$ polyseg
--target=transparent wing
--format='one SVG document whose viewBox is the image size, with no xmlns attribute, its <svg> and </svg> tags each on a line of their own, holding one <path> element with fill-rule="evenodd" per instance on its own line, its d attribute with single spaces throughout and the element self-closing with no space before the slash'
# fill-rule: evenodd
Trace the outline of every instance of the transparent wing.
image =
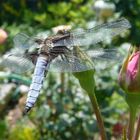
<svg viewBox="0 0 140 140">
<path fill-rule="evenodd" d="M 34 48 L 38 47 L 38 45 L 35 41 L 36 38 L 32 37 L 30 37 L 27 35 L 23 33 L 19 33 L 14 37 L 13 42 L 14 40 L 14 46 L 21 49 L 21 50 L 25 50 L 30 48 Z"/>
<path fill-rule="evenodd" d="M 32 63 L 33 60 L 29 60 L 32 59 L 30 56 L 26 57 L 28 56 L 26 55 L 30 55 L 26 53 L 30 50 L 31 52 L 36 51 L 32 49 L 38 47 L 37 43 L 35 41 L 36 38 L 31 38 L 25 34 L 23 33 L 18 33 L 14 38 L 13 40 L 14 42 L 15 47 L 12 49 L 5 55 L 3 57 L 1 60 L 0 64 L 1 66 L 9 68 L 11 70 L 16 73 L 23 73 L 27 71 L 32 69 L 35 66 Z"/>
<path fill-rule="evenodd" d="M 34 38 L 45 39 L 50 36 L 48 35 L 51 35 L 51 32 L 47 30 L 45 31 L 39 32 L 38 34 L 34 36 Z"/>
<path fill-rule="evenodd" d="M 92 61 L 94 61 L 96 71 L 97 70 L 103 70 L 107 68 L 111 68 L 113 66 L 118 64 L 122 62 L 124 58 L 124 56 L 120 51 L 119 49 L 104 49 L 100 48 L 98 49 L 87 51 L 86 50 L 86 54 L 90 57 Z"/>
<path fill-rule="evenodd" d="M 4 55 L 0 62 L 0 64 L 1 66 L 9 68 L 12 72 L 19 73 L 23 73 L 27 71 L 32 69 L 34 66 L 30 60 L 25 58 L 26 57 L 24 57 L 17 55 L 17 56 L 14 54 L 7 54 L 9 55 Z"/>
<path fill-rule="evenodd" d="M 48 71 L 57 72 L 77 72 L 84 71 L 95 68 L 93 66 L 93 64 L 88 65 L 88 64 L 86 65 L 84 61 L 81 61 L 78 57 L 72 56 L 68 55 L 70 56 L 67 56 L 67 59 L 63 59 L 59 56 L 52 61 L 47 69 Z"/>
<path fill-rule="evenodd" d="M 30 47 L 31 46 L 27 45 L 28 40 L 29 42 L 30 37 L 27 35 L 23 33 L 19 33 L 14 37 L 13 42 L 14 40 L 14 46 L 18 48 L 21 48 L 26 49 Z"/>
<path fill-rule="evenodd" d="M 70 32 L 70 37 L 69 37 L 65 39 L 59 40 L 54 43 L 54 46 L 85 46 L 98 43 L 99 42 L 104 41 L 108 39 L 110 39 L 119 34 L 125 31 L 129 28 L 131 27 L 131 26 L 128 20 L 124 18 L 122 18 L 115 21 L 111 22 L 96 26 L 92 28 L 85 30 L 83 30 L 75 32 L 76 31 Z"/>
<path fill-rule="evenodd" d="M 49 67 L 48 68 L 47 67 L 48 71 L 59 72 L 77 72 L 84 71 L 92 69 L 104 69 L 108 67 L 113 65 L 114 64 L 121 62 L 121 61 L 123 58 L 123 57 L 119 51 L 117 50 L 119 49 L 100 49 L 102 48 L 92 50 L 92 51 L 83 52 L 79 47 L 75 47 L 72 53 L 68 53 L 64 55 L 66 56 L 63 58 L 60 56 L 59 56 L 51 62 Z"/>
</svg>

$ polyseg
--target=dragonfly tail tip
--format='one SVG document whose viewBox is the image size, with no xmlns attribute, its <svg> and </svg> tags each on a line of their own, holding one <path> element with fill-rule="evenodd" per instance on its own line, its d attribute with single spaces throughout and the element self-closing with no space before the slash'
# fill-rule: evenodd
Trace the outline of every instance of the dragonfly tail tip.
<svg viewBox="0 0 140 140">
<path fill-rule="evenodd" d="M 27 106 L 26 106 L 23 112 L 23 116 L 27 115 L 27 114 L 31 109 L 31 107 Z"/>
</svg>

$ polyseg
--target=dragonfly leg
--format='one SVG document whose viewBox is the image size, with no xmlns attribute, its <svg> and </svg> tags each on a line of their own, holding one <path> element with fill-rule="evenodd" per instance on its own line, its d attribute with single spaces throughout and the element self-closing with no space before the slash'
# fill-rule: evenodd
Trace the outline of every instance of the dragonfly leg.
<svg viewBox="0 0 140 140">
<path fill-rule="evenodd" d="M 65 61 L 66 59 L 69 64 L 69 60 L 65 54 L 64 53 Z"/>
<path fill-rule="evenodd" d="M 65 60 L 64 55 L 60 54 L 60 57 L 63 59 L 61 60 Z"/>
<path fill-rule="evenodd" d="M 65 50 L 69 51 L 70 53 L 71 51 L 68 47 L 64 46 L 63 46 Z"/>
</svg>

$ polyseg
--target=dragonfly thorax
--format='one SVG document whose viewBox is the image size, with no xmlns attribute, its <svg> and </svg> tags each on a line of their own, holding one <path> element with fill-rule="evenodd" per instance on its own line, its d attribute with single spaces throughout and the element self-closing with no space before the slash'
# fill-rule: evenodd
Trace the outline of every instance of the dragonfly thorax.
<svg viewBox="0 0 140 140">
<path fill-rule="evenodd" d="M 45 39 L 43 43 L 40 44 L 39 54 L 42 54 L 47 57 L 50 56 L 48 57 L 52 58 L 51 53 L 53 49 L 53 44 L 51 39 Z M 56 55 L 55 56 L 56 58 Z"/>
</svg>

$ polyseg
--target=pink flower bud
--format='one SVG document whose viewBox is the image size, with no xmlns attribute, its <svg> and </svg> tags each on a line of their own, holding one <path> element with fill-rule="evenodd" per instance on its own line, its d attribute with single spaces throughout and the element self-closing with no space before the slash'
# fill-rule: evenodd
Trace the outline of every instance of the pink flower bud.
<svg viewBox="0 0 140 140">
<path fill-rule="evenodd" d="M 0 44 L 3 44 L 8 36 L 6 32 L 2 29 L 0 29 Z"/>
<path fill-rule="evenodd" d="M 140 93 L 140 51 L 137 47 L 137 49 L 135 48 L 133 53 L 131 54 L 130 55 L 130 51 L 127 57 L 124 62 L 119 75 L 119 83 L 123 90 L 124 90 L 128 93 Z"/>
</svg>

